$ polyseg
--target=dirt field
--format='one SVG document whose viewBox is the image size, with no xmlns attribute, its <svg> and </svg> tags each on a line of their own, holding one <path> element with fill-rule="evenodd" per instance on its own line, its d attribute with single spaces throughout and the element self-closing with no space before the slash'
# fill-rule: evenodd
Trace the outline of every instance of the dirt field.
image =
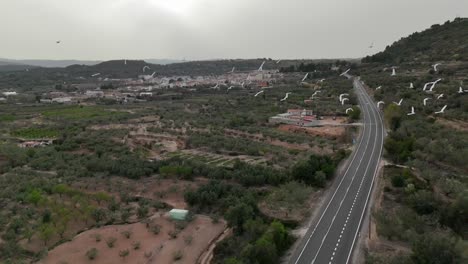
<svg viewBox="0 0 468 264">
<path fill-rule="evenodd" d="M 293 125 L 289 125 L 283 124 L 278 127 L 278 129 L 283 131 L 290 132 L 298 132 L 307 133 L 307 134 L 316 136 L 329 138 L 332 139 L 337 139 L 344 136 L 346 132 L 346 128 L 341 126 L 333 126 L 311 127 L 301 127 Z"/>
<path fill-rule="evenodd" d="M 60 245 L 49 252 L 47 257 L 37 263 L 46 264 L 69 263 L 67 264 L 90 263 L 115 264 L 120 263 L 153 263 L 157 264 L 174 263 L 184 263 L 191 264 L 196 263 L 198 259 L 201 255 L 220 234 L 222 234 L 226 227 L 225 223 L 221 221 L 215 225 L 209 217 L 199 215 L 182 230 L 178 234 L 176 238 L 171 238 L 169 232 L 175 230 L 175 224 L 169 220 L 164 216 L 155 215 L 152 224 L 156 224 L 160 226 L 160 234 L 155 234 L 148 229 L 145 224 L 141 223 L 122 225 L 108 226 L 84 232 L 78 235 L 71 241 Z M 96 248 L 98 253 L 94 260 L 89 260 L 85 253 L 92 248 Z M 113 248 L 108 247 L 106 240 L 112 237 L 117 239 Z M 128 239 L 120 233 L 127 230 L 131 231 L 131 235 Z M 126 250 L 130 251 L 127 257 L 120 256 L 120 253 Z M 180 252 L 181 257 L 178 261 L 174 261 L 176 252 Z M 140 249 L 134 249 L 135 242 L 140 242 Z M 96 241 L 96 234 L 101 235 L 101 241 Z"/>
</svg>

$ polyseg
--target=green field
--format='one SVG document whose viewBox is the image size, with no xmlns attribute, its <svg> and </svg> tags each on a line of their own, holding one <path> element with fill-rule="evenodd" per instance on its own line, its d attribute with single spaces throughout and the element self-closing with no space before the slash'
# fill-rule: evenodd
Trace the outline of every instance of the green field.
<svg viewBox="0 0 468 264">
<path fill-rule="evenodd" d="M 43 116 L 50 119 L 63 119 L 72 120 L 91 119 L 103 117 L 120 117 L 126 115 L 126 113 L 120 112 L 115 112 L 109 111 L 101 107 L 71 106 L 73 107 L 66 107 L 42 112 Z"/>
<path fill-rule="evenodd" d="M 26 129 L 21 129 L 13 131 L 12 131 L 11 135 L 18 137 L 29 139 L 51 138 L 57 138 L 60 134 L 61 133 L 57 130 L 49 128 L 24 128 Z"/>
</svg>

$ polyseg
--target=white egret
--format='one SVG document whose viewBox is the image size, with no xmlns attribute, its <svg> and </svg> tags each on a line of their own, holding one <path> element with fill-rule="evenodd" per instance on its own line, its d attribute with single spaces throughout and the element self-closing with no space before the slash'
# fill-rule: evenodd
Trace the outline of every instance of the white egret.
<svg viewBox="0 0 468 264">
<path fill-rule="evenodd" d="M 406 114 L 409 116 L 414 115 L 415 115 L 415 110 L 413 106 L 411 108 L 411 112 Z"/>
<path fill-rule="evenodd" d="M 349 101 L 349 99 L 347 98 L 343 98 L 343 100 L 341 100 L 342 105 L 344 105 L 345 101 Z"/>
<path fill-rule="evenodd" d="M 403 98 L 402 100 L 401 98 L 399 102 L 392 102 L 395 104 L 399 106 L 401 106 L 402 101 L 403 103 Z"/>
<path fill-rule="evenodd" d="M 306 73 L 302 80 L 300 81 L 303 82 L 307 79 L 307 78 L 309 74 L 310 73 Z"/>
<path fill-rule="evenodd" d="M 351 69 L 349 69 L 347 70 L 341 74 L 339 75 L 342 76 L 343 76 L 347 74 Z"/>
<path fill-rule="evenodd" d="M 226 89 L 228 90 L 230 90 L 235 87 L 233 86 L 231 86 Z"/>
<path fill-rule="evenodd" d="M 91 76 L 91 77 L 95 77 L 100 75 L 100 73 L 96 73 L 92 75 Z"/>
<path fill-rule="evenodd" d="M 349 94 L 345 93 L 339 95 L 339 100 L 342 101 L 344 95 L 345 96 L 349 96 Z"/>
<path fill-rule="evenodd" d="M 286 100 L 289 96 L 290 93 L 291 95 L 291 92 L 288 92 L 286 93 L 284 98 L 280 100 L 281 102 Z"/>
<path fill-rule="evenodd" d="M 444 112 L 447 107 L 447 105 L 446 105 L 439 111 L 435 112 L 435 114 L 440 114 L 444 113 Z"/>
<path fill-rule="evenodd" d="M 412 82 L 410 83 L 410 87 L 408 88 L 413 89 L 414 87 L 414 86 Z"/>
<path fill-rule="evenodd" d="M 327 79 L 320 79 L 318 82 L 322 83 L 323 82 Z"/>
<path fill-rule="evenodd" d="M 277 64 L 281 62 L 281 59 L 280 59 L 276 61 L 276 65 Z"/>
<path fill-rule="evenodd" d="M 437 98 L 437 100 L 441 99 L 444 95 L 445 94 L 440 94 Z"/>
<path fill-rule="evenodd" d="M 438 70 L 438 68 L 437 67 L 442 64 L 438 63 L 435 63 L 437 64 L 432 65 L 435 72 L 439 71 Z"/>
<path fill-rule="evenodd" d="M 316 91 L 312 94 L 311 98 L 312 98 L 316 95 L 322 91 Z"/>
<path fill-rule="evenodd" d="M 146 69 L 152 69 L 148 66 L 144 66 L 142 70 L 143 70 L 144 73 Z"/>
<path fill-rule="evenodd" d="M 265 61 L 263 61 L 263 62 L 259 68 L 258 71 L 263 71 L 263 67 L 265 63 Z"/>
<path fill-rule="evenodd" d="M 382 87 L 383 86 L 379 86 L 374 90 L 380 90 Z"/>
<path fill-rule="evenodd" d="M 352 108 L 348 108 L 346 109 L 346 113 L 347 115 L 349 111 L 354 111 L 354 109 Z"/>
<path fill-rule="evenodd" d="M 381 104 L 385 104 L 385 102 L 384 101 L 380 101 L 377 103 L 377 107 L 380 107 Z"/>
<path fill-rule="evenodd" d="M 464 91 L 462 87 L 459 87 L 458 93 L 460 94 L 465 92 Z"/>
<path fill-rule="evenodd" d="M 264 92 L 264 90 L 262 90 L 258 92 L 253 96 L 256 97 Z"/>
<path fill-rule="evenodd" d="M 427 101 L 431 99 L 432 98 L 424 98 L 423 103 L 424 107 L 425 106 L 427 105 Z"/>
<path fill-rule="evenodd" d="M 394 68 L 392 68 L 392 72 L 391 76 L 396 76 L 396 69 Z"/>
</svg>

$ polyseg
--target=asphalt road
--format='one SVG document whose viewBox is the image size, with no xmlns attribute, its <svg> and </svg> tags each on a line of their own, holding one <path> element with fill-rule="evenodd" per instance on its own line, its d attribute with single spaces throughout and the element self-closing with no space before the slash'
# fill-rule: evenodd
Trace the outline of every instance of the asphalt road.
<svg viewBox="0 0 468 264">
<path fill-rule="evenodd" d="M 323 204 L 303 239 L 290 259 L 290 263 L 297 264 L 311 264 L 352 263 L 352 253 L 356 246 L 368 204 L 383 149 L 384 131 L 383 120 L 377 107 L 365 90 L 360 81 L 354 79 L 353 84 L 358 97 L 362 115 L 363 129 L 357 142 L 355 150 L 351 155 L 350 161 L 343 174 L 336 177 L 331 187 L 330 194 Z"/>
</svg>

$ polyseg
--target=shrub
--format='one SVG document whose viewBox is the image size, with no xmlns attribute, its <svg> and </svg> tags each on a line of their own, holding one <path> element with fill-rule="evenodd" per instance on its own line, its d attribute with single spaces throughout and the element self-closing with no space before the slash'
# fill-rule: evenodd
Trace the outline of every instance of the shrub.
<svg viewBox="0 0 468 264">
<path fill-rule="evenodd" d="M 176 261 L 181 260 L 183 257 L 183 252 L 179 250 L 173 253 L 173 260 Z"/>
<path fill-rule="evenodd" d="M 129 239 L 131 237 L 132 233 L 130 230 L 124 230 L 126 231 L 122 231 L 121 233 L 125 238 Z"/>
<path fill-rule="evenodd" d="M 92 236 L 95 240 L 96 242 L 100 242 L 102 238 L 101 235 L 96 233 L 97 234 L 93 234 Z"/>
<path fill-rule="evenodd" d="M 142 244 L 138 241 L 134 241 L 132 244 L 133 249 L 136 250 L 140 249 L 141 245 Z"/>
<path fill-rule="evenodd" d="M 129 255 L 130 251 L 127 249 L 123 250 L 120 250 L 119 252 L 119 256 L 123 258 L 127 257 Z"/>
<path fill-rule="evenodd" d="M 113 248 L 117 239 L 115 237 L 111 237 L 107 239 L 106 242 L 106 243 L 109 248 Z"/>
<path fill-rule="evenodd" d="M 92 248 L 86 252 L 86 256 L 87 256 L 89 260 L 93 260 L 97 257 L 98 253 L 98 250 L 96 248 Z"/>
</svg>

